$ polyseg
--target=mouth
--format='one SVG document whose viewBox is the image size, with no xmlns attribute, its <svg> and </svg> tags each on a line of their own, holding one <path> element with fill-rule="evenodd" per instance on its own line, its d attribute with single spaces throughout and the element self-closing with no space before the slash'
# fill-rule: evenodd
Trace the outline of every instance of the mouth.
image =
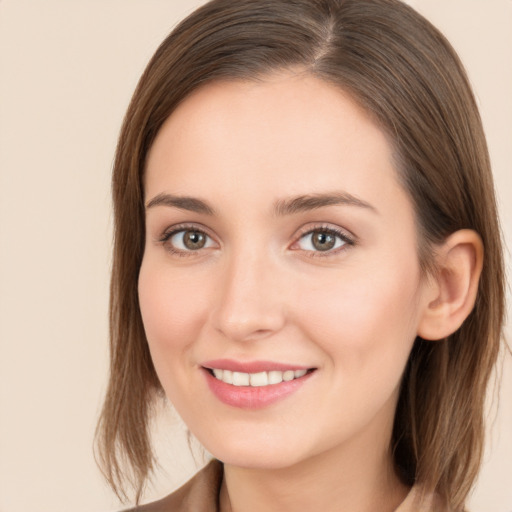
<svg viewBox="0 0 512 512">
<path fill-rule="evenodd" d="M 225 360 L 205 363 L 201 367 L 210 390 L 217 399 L 230 406 L 245 409 L 260 409 L 270 405 L 295 393 L 306 384 L 318 369 L 264 362 L 246 363 L 241 363 Z"/>
<path fill-rule="evenodd" d="M 227 384 L 240 387 L 242 386 L 253 387 L 263 387 L 275 385 L 285 382 L 289 382 L 301 378 L 315 370 L 314 368 L 308 369 L 287 370 L 283 371 L 278 370 L 264 371 L 253 373 L 248 373 L 216 368 L 205 368 L 214 378 Z"/>
</svg>

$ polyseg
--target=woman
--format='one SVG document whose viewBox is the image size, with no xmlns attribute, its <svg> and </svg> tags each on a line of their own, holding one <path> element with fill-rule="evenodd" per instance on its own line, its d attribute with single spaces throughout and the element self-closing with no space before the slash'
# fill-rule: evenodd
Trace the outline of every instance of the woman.
<svg viewBox="0 0 512 512">
<path fill-rule="evenodd" d="M 111 296 L 111 379 L 98 431 L 105 475 L 120 496 L 130 473 L 138 498 L 154 463 L 146 428 L 155 402 L 165 395 L 215 460 L 180 491 L 139 510 L 382 510 L 462 510 L 479 468 L 483 441 L 483 405 L 487 383 L 499 350 L 504 308 L 502 253 L 489 160 L 479 115 L 465 73 L 451 46 L 438 31 L 412 9 L 395 0 L 239 1 L 213 0 L 184 20 L 160 46 L 139 82 L 122 129 L 114 169 L 115 244 Z"/>
</svg>

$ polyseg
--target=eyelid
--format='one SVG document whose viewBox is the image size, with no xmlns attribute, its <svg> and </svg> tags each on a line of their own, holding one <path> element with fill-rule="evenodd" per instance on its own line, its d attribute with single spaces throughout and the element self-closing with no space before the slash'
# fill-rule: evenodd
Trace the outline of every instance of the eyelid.
<svg viewBox="0 0 512 512">
<path fill-rule="evenodd" d="M 288 247 L 292 250 L 300 251 L 310 257 L 327 257 L 335 255 L 346 250 L 350 247 L 356 245 L 358 239 L 351 232 L 338 226 L 326 223 L 309 224 L 300 228 L 294 236 L 294 242 Z M 345 243 L 340 247 L 329 250 L 323 251 L 304 250 L 296 246 L 303 237 L 318 231 L 323 231 L 331 233 L 342 240 Z M 210 230 L 201 224 L 195 223 L 180 223 L 166 228 L 156 240 L 159 243 L 164 245 L 176 234 L 182 231 L 196 231 L 205 235 L 218 246 L 220 245 L 215 236 L 211 234 Z M 192 256 L 197 255 L 203 251 L 212 247 L 186 251 L 178 249 L 175 246 L 166 248 L 172 253 L 184 256 Z"/>
<path fill-rule="evenodd" d="M 331 257 L 341 252 L 345 251 L 350 247 L 356 245 L 357 239 L 352 233 L 345 229 L 338 226 L 324 223 L 314 225 L 308 225 L 301 228 L 294 237 L 295 240 L 289 248 L 293 250 L 300 251 L 309 257 Z M 340 239 L 345 243 L 340 247 L 331 249 L 331 250 L 322 251 L 306 250 L 296 247 L 301 239 L 307 235 L 309 235 L 320 231 L 324 231 L 332 234 Z"/>
<path fill-rule="evenodd" d="M 209 229 L 200 224 L 194 223 L 181 223 L 167 227 L 156 240 L 160 244 L 164 245 L 169 252 L 182 256 L 192 256 L 197 255 L 203 251 L 211 249 L 213 247 L 208 247 L 195 250 L 182 250 L 175 247 L 168 243 L 172 237 L 178 233 L 185 231 L 193 231 L 201 233 L 213 241 L 215 245 L 219 245 L 215 237 L 211 234 Z"/>
</svg>

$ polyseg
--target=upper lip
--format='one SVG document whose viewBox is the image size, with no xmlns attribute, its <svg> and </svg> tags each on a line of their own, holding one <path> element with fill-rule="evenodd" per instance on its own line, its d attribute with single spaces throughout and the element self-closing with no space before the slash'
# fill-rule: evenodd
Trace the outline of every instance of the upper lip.
<svg viewBox="0 0 512 512">
<path fill-rule="evenodd" d="M 208 369 L 218 369 L 227 370 L 244 373 L 257 373 L 267 371 L 307 370 L 313 368 L 308 366 L 268 361 L 239 361 L 228 359 L 218 359 L 204 362 L 201 366 Z"/>
</svg>

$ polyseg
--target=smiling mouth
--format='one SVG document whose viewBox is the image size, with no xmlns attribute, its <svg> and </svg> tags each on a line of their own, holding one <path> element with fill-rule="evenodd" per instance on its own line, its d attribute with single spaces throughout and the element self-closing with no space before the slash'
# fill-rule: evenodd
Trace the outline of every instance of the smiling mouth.
<svg viewBox="0 0 512 512">
<path fill-rule="evenodd" d="M 312 372 L 315 368 L 305 369 L 280 371 L 276 370 L 270 371 L 265 371 L 254 373 L 248 373 L 212 368 L 206 368 L 216 379 L 225 383 L 235 386 L 262 387 L 279 384 L 283 382 L 289 382 L 303 377 L 307 374 Z"/>
<path fill-rule="evenodd" d="M 228 360 L 218 360 L 205 363 L 202 367 L 209 388 L 220 401 L 230 406 L 243 409 L 261 409 L 294 394 L 307 383 L 318 368 L 294 367 L 290 365 L 270 362 L 254 362 L 244 363 Z"/>
</svg>

